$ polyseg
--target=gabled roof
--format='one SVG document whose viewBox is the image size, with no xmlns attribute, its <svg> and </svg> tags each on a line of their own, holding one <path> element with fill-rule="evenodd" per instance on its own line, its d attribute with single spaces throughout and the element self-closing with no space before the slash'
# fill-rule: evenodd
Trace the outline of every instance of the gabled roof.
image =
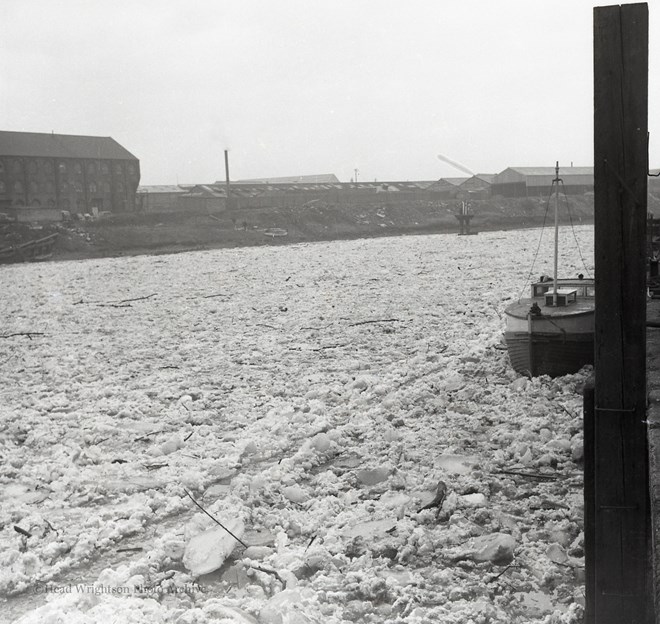
<svg viewBox="0 0 660 624">
<path fill-rule="evenodd" d="M 466 177 L 453 177 L 449 178 L 442 178 L 433 183 L 426 188 L 430 191 L 445 191 L 448 189 L 454 189 L 459 190 L 458 187 L 470 178 Z"/>
<path fill-rule="evenodd" d="M 451 185 L 458 186 L 470 178 L 467 177 L 444 177 L 437 181 L 439 182 L 443 182 L 447 183 Z"/>
<path fill-rule="evenodd" d="M 0 156 L 79 158 L 83 159 L 138 160 L 135 156 L 110 137 L 102 137 L 23 132 L 5 131 L 0 131 Z"/>
<path fill-rule="evenodd" d="M 538 176 L 555 175 L 555 167 L 509 167 L 508 169 L 527 176 Z M 594 170 L 593 167 L 561 167 L 560 165 L 559 172 L 560 177 L 563 175 L 593 175 Z"/>
</svg>

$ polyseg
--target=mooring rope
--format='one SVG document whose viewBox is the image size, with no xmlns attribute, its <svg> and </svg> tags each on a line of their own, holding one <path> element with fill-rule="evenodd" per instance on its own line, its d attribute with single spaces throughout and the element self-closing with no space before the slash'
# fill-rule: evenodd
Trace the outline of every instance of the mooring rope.
<svg viewBox="0 0 660 624">
<path fill-rule="evenodd" d="M 532 264 L 530 270 L 529 274 L 522 288 L 518 298 L 518 302 L 522 298 L 523 292 L 530 282 L 531 277 L 533 273 L 534 267 L 539 254 L 540 248 L 548 214 L 549 209 L 550 199 L 552 196 L 552 189 L 554 186 L 554 179 L 551 188 L 551 193 L 547 196 L 546 200 L 546 204 L 544 218 L 538 243 L 537 247 Z"/>
<path fill-rule="evenodd" d="M 570 224 L 572 231 L 576 244 L 581 261 L 584 268 L 588 277 L 591 278 L 590 272 L 583 257 L 579 241 L 575 232 L 573 220 L 569 201 L 568 200 L 563 181 L 561 181 L 561 187 L 567 209 Z"/>
</svg>

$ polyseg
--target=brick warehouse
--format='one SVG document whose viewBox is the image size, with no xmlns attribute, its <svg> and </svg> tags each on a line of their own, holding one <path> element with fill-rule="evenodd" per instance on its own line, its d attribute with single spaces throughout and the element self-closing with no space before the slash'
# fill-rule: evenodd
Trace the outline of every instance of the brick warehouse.
<svg viewBox="0 0 660 624">
<path fill-rule="evenodd" d="M 136 193 L 140 178 L 139 160 L 112 138 L 103 137 L 0 131 L 0 211 L 18 216 L 35 212 L 42 218 L 50 213 L 54 219 L 64 210 L 74 213 L 91 213 L 95 210 L 118 212 L 134 211 L 136 206 Z"/>
</svg>

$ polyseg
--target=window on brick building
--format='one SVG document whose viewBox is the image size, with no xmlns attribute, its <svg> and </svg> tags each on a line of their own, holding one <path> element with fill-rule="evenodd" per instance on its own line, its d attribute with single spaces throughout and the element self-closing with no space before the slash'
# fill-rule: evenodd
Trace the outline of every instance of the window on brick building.
<svg viewBox="0 0 660 624">
<path fill-rule="evenodd" d="M 90 182 L 89 185 L 89 192 L 92 193 L 96 193 L 97 191 L 97 186 L 94 182 Z"/>
<path fill-rule="evenodd" d="M 93 162 L 89 162 L 87 165 L 87 171 L 89 175 L 95 175 L 96 173 L 96 167 L 94 163 Z"/>
<path fill-rule="evenodd" d="M 21 174 L 22 172 L 22 164 L 20 160 L 16 158 L 13 162 L 13 172 L 16 174 Z"/>
<path fill-rule="evenodd" d="M 4 161 L 0 160 L 0 174 L 1 174 L 5 172 L 5 168 Z"/>
<path fill-rule="evenodd" d="M 101 162 L 101 173 L 104 174 L 108 174 L 109 172 L 109 168 L 107 163 L 103 162 L 102 164 Z"/>
<path fill-rule="evenodd" d="M 23 193 L 24 189 L 23 184 L 19 181 L 15 181 L 13 187 L 14 193 L 19 194 Z"/>
<path fill-rule="evenodd" d="M 36 175 L 38 170 L 37 163 L 35 160 L 31 160 L 28 164 L 28 172 L 32 175 Z"/>
<path fill-rule="evenodd" d="M 82 167 L 80 163 L 75 163 L 74 166 L 74 173 L 78 174 L 82 174 Z"/>
<path fill-rule="evenodd" d="M 66 163 L 62 162 L 61 161 L 58 165 L 58 169 L 61 174 L 62 174 L 66 173 L 67 169 Z"/>
<path fill-rule="evenodd" d="M 6 191 L 6 186 L 4 181 L 0 180 L 0 193 L 5 193 Z"/>
</svg>

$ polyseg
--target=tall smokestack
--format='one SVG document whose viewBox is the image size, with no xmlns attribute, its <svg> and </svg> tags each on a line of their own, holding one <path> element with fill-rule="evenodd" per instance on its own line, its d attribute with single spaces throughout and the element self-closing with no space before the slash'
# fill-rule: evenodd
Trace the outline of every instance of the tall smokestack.
<svg viewBox="0 0 660 624">
<path fill-rule="evenodd" d="M 226 180 L 226 208 L 229 209 L 230 205 L 230 185 L 229 166 L 228 151 L 226 148 L 224 151 L 225 166 Z"/>
</svg>

